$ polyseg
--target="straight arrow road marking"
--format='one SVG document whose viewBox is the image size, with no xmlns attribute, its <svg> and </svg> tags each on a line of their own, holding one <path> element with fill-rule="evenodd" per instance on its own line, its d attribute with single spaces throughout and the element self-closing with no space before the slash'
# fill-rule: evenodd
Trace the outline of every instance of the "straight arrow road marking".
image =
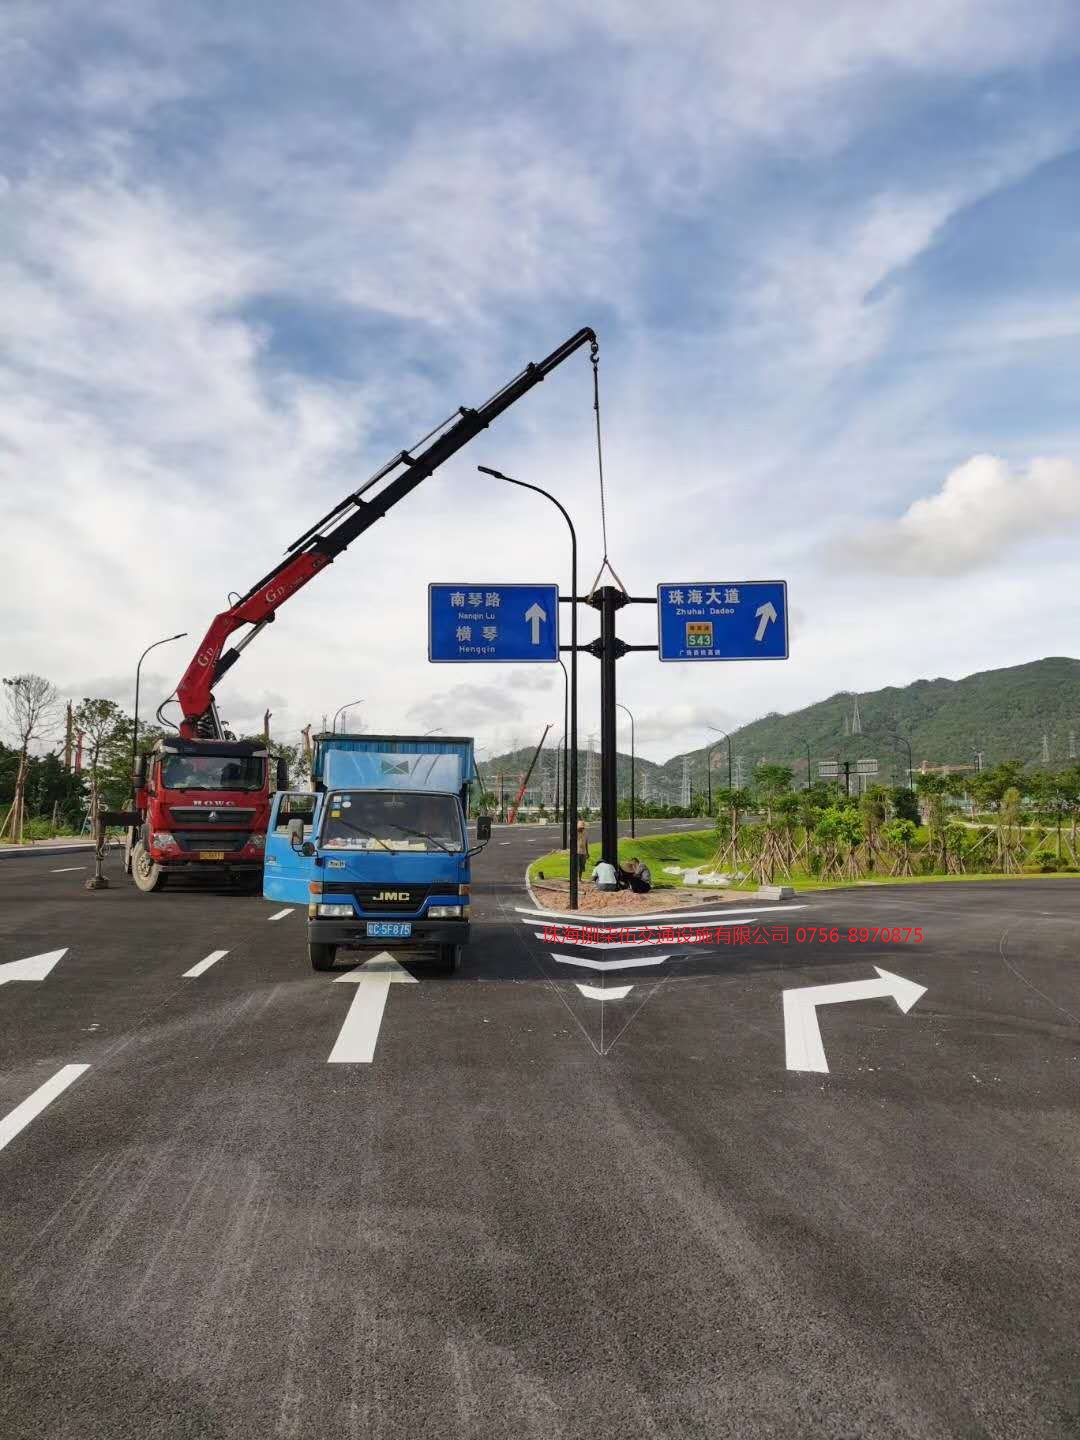
<svg viewBox="0 0 1080 1440">
<path fill-rule="evenodd" d="M 268 917 L 270 921 L 277 921 L 291 914 L 293 910 L 286 908 Z"/>
<path fill-rule="evenodd" d="M 907 1013 L 926 991 L 925 987 L 875 966 L 879 979 L 788 989 L 782 992 L 785 1030 L 786 1064 L 789 1070 L 827 1074 L 829 1070 L 821 1036 L 816 1007 L 821 1004 L 892 997 L 903 1012 Z"/>
<path fill-rule="evenodd" d="M 358 987 L 327 1063 L 372 1063 L 390 986 L 394 983 L 419 983 L 389 952 L 383 951 L 349 973 L 337 977 L 335 983 L 350 983 Z"/>
<path fill-rule="evenodd" d="M 42 1111 L 89 1068 L 89 1064 L 73 1064 L 65 1066 L 0 1121 L 0 1150 L 13 1139 Z"/>
<path fill-rule="evenodd" d="M 215 950 L 185 973 L 181 978 L 196 978 L 201 975 L 219 960 L 228 954 L 228 950 Z"/>
<path fill-rule="evenodd" d="M 13 981 L 41 981 L 45 979 L 57 963 L 68 951 L 64 948 L 0 965 L 0 985 Z"/>
</svg>

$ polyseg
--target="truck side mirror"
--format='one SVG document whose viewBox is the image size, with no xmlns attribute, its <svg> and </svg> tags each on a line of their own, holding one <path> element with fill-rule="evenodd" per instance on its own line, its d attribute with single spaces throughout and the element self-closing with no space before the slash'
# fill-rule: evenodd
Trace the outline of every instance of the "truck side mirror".
<svg viewBox="0 0 1080 1440">
<path fill-rule="evenodd" d="M 147 758 L 145 754 L 138 754 L 135 760 L 133 770 L 133 785 L 136 790 L 144 788 L 146 783 L 146 764 Z"/>
<path fill-rule="evenodd" d="M 487 815 L 482 815 L 477 818 L 477 841 L 484 842 L 491 840 L 492 826 L 491 817 Z"/>
<path fill-rule="evenodd" d="M 300 851 L 304 841 L 304 822 L 302 818 L 295 818 L 288 821 L 286 830 L 292 850 Z"/>
<path fill-rule="evenodd" d="M 276 790 L 280 792 L 288 791 L 289 785 L 288 762 L 284 756 L 279 756 L 276 760 Z"/>
</svg>

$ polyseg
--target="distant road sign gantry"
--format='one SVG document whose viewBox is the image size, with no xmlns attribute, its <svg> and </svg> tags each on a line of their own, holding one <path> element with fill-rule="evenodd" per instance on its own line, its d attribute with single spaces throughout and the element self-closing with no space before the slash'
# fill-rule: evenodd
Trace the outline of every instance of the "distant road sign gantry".
<svg viewBox="0 0 1080 1440">
<path fill-rule="evenodd" d="M 558 660 L 558 585 L 484 582 L 429 584 L 429 661 L 439 663 L 503 663 L 554 662 Z"/>
<path fill-rule="evenodd" d="M 787 581 L 774 581 L 724 581 L 668 583 L 657 586 L 659 660 L 664 661 L 717 660 L 780 660 L 788 658 Z"/>
</svg>

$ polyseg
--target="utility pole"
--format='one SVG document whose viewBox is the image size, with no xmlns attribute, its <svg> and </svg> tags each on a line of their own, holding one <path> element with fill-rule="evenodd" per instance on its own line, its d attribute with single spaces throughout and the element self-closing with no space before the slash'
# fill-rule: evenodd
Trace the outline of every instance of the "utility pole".
<svg viewBox="0 0 1080 1440">
<path fill-rule="evenodd" d="M 263 723 L 263 734 L 265 742 L 268 748 L 270 744 L 270 722 L 272 713 L 268 709 L 264 712 Z"/>
<path fill-rule="evenodd" d="M 64 768 L 67 773 L 71 770 L 72 760 L 74 726 L 72 701 L 68 700 L 66 707 L 66 717 L 64 751 Z"/>
</svg>

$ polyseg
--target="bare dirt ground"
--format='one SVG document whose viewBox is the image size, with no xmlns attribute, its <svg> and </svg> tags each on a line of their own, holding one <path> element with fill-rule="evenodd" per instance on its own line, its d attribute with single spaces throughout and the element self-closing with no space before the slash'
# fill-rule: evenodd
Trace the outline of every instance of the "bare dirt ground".
<svg viewBox="0 0 1080 1440">
<path fill-rule="evenodd" d="M 665 910 L 696 908 L 709 904 L 721 904 L 754 900 L 755 892 L 733 889 L 720 890 L 695 887 L 666 888 L 639 894 L 627 890 L 611 892 L 597 891 L 590 881 L 583 881 L 579 887 L 579 911 L 592 914 L 621 914 L 652 913 Z M 544 881 L 533 885 L 533 893 L 542 908 L 558 911 L 566 911 L 569 895 L 569 881 Z"/>
</svg>

